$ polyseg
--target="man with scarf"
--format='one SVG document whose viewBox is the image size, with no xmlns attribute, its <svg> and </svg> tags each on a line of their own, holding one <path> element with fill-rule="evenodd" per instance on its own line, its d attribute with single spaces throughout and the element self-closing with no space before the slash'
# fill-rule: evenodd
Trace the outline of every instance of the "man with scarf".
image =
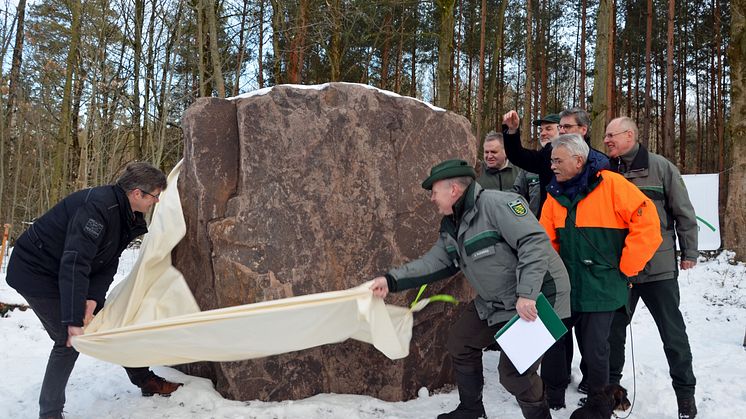
<svg viewBox="0 0 746 419">
<path fill-rule="evenodd" d="M 580 331 L 580 346 L 588 369 L 586 377 L 590 394 L 601 392 L 609 380 L 609 332 L 615 311 L 626 304 L 628 295 L 628 278 L 637 275 L 654 254 L 662 241 L 657 213 L 653 202 L 621 176 L 608 170 L 609 162 L 606 156 L 590 148 L 579 134 L 563 134 L 552 141 L 551 166 L 554 176 L 547 188 L 547 199 L 543 207 L 540 222 L 545 228 L 553 245 L 560 255 L 570 275 L 571 289 L 571 326 Z M 561 373 L 566 365 L 545 363 L 542 368 L 559 368 Z"/>
<path fill-rule="evenodd" d="M 431 200 L 443 217 L 440 226 L 439 238 L 431 249 L 423 256 L 374 279 L 371 289 L 377 297 L 385 297 L 389 291 L 398 292 L 452 276 L 462 271 L 477 295 L 449 331 L 447 347 L 452 359 L 461 404 L 454 411 L 438 415 L 440 419 L 474 419 L 486 416 L 482 399 L 483 377 L 482 349 L 494 342 L 494 335 L 516 314 L 529 322 L 537 319 L 536 297 L 542 291 L 561 319 L 569 316 L 569 282 L 566 270 L 543 230 L 529 210 L 524 200 L 516 194 L 484 189 L 475 181 L 475 170 L 464 160 L 447 160 L 433 167 L 428 178 L 421 184 L 424 189 L 431 191 Z M 544 394 L 543 383 L 537 372 L 539 360 L 520 375 L 505 353 L 501 353 L 498 369 L 501 383 L 516 398 L 525 419 L 544 419 L 551 418 Z"/>
<path fill-rule="evenodd" d="M 692 356 L 683 316 L 679 308 L 680 297 L 675 240 L 677 235 L 681 253 L 680 270 L 693 269 L 698 259 L 698 228 L 695 213 L 679 171 L 675 165 L 660 155 L 650 152 L 638 142 L 638 128 L 634 121 L 627 117 L 613 119 L 607 126 L 604 140 L 611 162 L 611 170 L 621 174 L 652 199 L 658 210 L 663 243 L 641 273 L 632 280 L 629 303 L 625 309 L 617 311 L 613 322 L 609 341 L 611 346 L 610 365 L 610 381 L 618 384 L 621 380 L 625 357 L 626 327 L 629 323 L 640 299 L 644 302 L 657 326 L 669 366 L 672 383 L 677 399 L 679 419 L 692 419 L 696 417 L 697 411 L 694 397 L 696 382 L 692 364 Z"/>
</svg>

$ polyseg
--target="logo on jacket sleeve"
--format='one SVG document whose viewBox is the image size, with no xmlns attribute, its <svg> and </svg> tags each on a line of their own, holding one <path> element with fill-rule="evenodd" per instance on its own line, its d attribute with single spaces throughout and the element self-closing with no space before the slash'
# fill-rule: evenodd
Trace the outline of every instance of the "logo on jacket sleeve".
<svg viewBox="0 0 746 419">
<path fill-rule="evenodd" d="M 517 199 L 513 201 L 512 201 L 507 204 L 513 213 L 517 216 L 521 217 L 526 215 L 528 211 L 524 203 L 521 199 Z"/>
<path fill-rule="evenodd" d="M 98 237 L 103 229 L 103 225 L 95 219 L 91 218 L 87 220 L 85 227 L 84 225 L 84 230 L 87 234 L 93 238 L 98 238 Z"/>
</svg>

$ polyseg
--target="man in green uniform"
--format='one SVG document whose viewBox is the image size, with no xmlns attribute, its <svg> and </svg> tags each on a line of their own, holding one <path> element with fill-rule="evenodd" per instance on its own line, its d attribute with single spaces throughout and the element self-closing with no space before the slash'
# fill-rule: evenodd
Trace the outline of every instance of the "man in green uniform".
<svg viewBox="0 0 746 419">
<path fill-rule="evenodd" d="M 389 291 L 397 292 L 449 277 L 461 271 L 478 294 L 450 329 L 447 346 L 453 361 L 454 371 L 461 402 L 454 411 L 440 415 L 441 419 L 473 419 L 485 416 L 482 394 L 483 382 L 482 349 L 494 342 L 494 334 L 516 314 L 529 322 L 537 319 L 536 298 L 542 291 L 562 319 L 569 316 L 569 278 L 563 263 L 552 247 L 544 230 L 528 209 L 525 200 L 514 194 L 484 189 L 474 180 L 476 171 L 463 160 L 447 160 L 433 167 L 428 178 L 422 184 L 423 188 L 431 191 L 431 200 L 443 217 L 437 242 L 425 255 L 374 279 L 371 288 L 376 296 L 385 297 Z M 543 383 L 537 372 L 539 360 L 521 375 L 505 353 L 501 353 L 498 369 L 501 383 L 516 398 L 525 418 L 534 419 L 551 418 L 544 394 Z"/>
</svg>

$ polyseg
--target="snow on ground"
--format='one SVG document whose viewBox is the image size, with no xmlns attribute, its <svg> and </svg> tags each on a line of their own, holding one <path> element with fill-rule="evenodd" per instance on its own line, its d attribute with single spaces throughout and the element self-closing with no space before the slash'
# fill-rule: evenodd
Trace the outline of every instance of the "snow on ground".
<svg viewBox="0 0 746 419">
<path fill-rule="evenodd" d="M 386 402 L 368 396 L 333 394 L 321 394 L 304 400 L 272 402 L 226 400 L 217 393 L 209 380 L 185 375 L 169 367 L 154 367 L 156 372 L 168 379 L 186 383 L 171 398 L 141 397 L 137 388 L 130 384 L 121 367 L 81 355 L 72 374 L 67 390 L 66 417 L 71 419 L 104 418 L 317 418 L 433 418 L 442 412 L 452 410 L 458 403 L 457 393 L 433 394 L 423 385 L 418 398 L 405 402 Z M 724 252 L 712 260 L 701 259 L 696 268 L 681 274 L 682 309 L 688 326 L 698 384 L 696 396 L 700 419 L 720 419 L 746 416 L 746 351 L 742 345 L 746 328 L 746 265 L 731 263 L 732 253 Z M 33 312 L 13 310 L 0 320 L 0 369 L 2 380 L 0 395 L 0 417 L 17 419 L 36 418 L 38 414 L 37 400 L 51 342 Z M 665 358 L 655 325 L 644 306 L 640 306 L 632 324 L 635 366 L 634 383 L 629 343 L 623 383 L 636 398 L 631 418 L 676 418 L 676 401 L 671 385 Z M 488 417 L 495 419 L 516 419 L 522 417 L 515 401 L 499 384 L 496 371 L 498 357 L 495 351 L 485 354 L 485 384 L 484 398 Z M 5 272 L 3 266 L 0 270 L 0 302 L 19 304 L 24 300 L 5 284 Z M 570 407 L 553 413 L 553 418 L 568 419 L 580 395 L 572 383 L 565 399 Z M 120 281 L 131 268 L 137 256 L 136 250 L 127 250 L 123 256 L 115 281 Z M 576 356 L 574 362 L 574 382 L 579 380 Z"/>
</svg>

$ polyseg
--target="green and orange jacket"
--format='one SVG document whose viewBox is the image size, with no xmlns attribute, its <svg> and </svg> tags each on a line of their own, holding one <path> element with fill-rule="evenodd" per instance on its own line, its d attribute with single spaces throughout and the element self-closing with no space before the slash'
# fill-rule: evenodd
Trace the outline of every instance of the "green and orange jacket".
<svg viewBox="0 0 746 419">
<path fill-rule="evenodd" d="M 548 195 L 542 210 L 540 222 L 545 228 L 552 244 L 559 253 L 570 275 L 571 289 L 571 307 L 573 312 L 598 312 L 615 310 L 626 304 L 628 293 L 628 278 L 637 275 L 652 257 L 662 242 L 659 218 L 654 204 L 636 187 L 619 174 L 604 170 L 593 170 L 588 172 L 588 183 L 572 200 L 561 192 L 554 178 L 547 189 Z"/>
</svg>

